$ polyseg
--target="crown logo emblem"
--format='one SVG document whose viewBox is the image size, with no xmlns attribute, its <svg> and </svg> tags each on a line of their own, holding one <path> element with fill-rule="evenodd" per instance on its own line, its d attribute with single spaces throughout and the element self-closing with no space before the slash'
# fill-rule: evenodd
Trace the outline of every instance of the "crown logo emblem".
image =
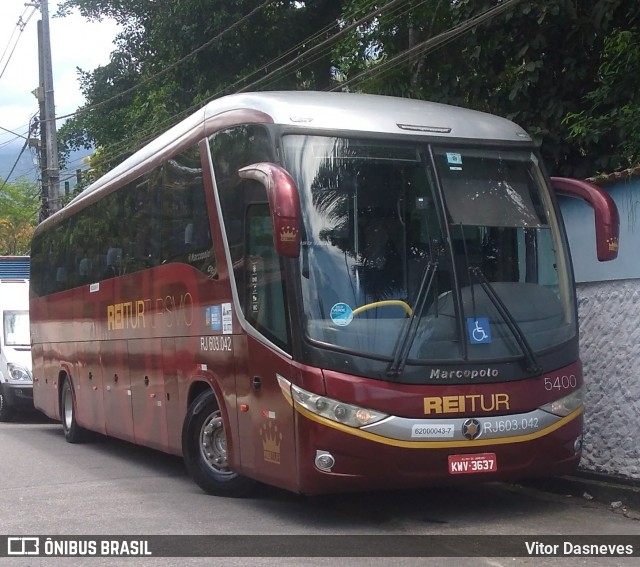
<svg viewBox="0 0 640 567">
<path fill-rule="evenodd" d="M 280 232 L 280 238 L 281 242 L 292 242 L 296 239 L 298 232 L 295 227 L 287 226 L 283 226 Z"/>
<path fill-rule="evenodd" d="M 618 240 L 613 238 L 609 238 L 607 242 L 608 242 L 608 246 L 610 251 L 617 251 L 619 247 Z"/>
<path fill-rule="evenodd" d="M 280 464 L 281 460 L 280 447 L 282 439 L 282 433 L 278 431 L 278 427 L 270 421 L 262 425 L 260 432 L 260 436 L 262 441 L 264 460 L 276 464 Z"/>
</svg>

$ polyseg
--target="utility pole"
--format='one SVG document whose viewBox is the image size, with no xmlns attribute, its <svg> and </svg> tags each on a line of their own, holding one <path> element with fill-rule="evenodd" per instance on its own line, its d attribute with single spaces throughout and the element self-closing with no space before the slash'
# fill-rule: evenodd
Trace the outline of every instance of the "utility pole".
<svg viewBox="0 0 640 567">
<path fill-rule="evenodd" d="M 37 30 L 39 62 L 39 86 L 33 92 L 37 99 L 39 104 L 39 117 L 38 117 L 40 136 L 40 142 L 37 149 L 39 155 L 39 159 L 41 174 L 41 207 L 39 221 L 41 222 L 49 216 L 50 210 L 49 184 L 47 166 L 46 140 L 45 119 L 44 94 L 44 70 L 43 59 L 41 55 L 43 52 L 43 34 L 42 29 L 43 25 L 41 19 L 37 23 Z"/>
<path fill-rule="evenodd" d="M 40 83 L 38 91 L 38 99 L 40 103 L 40 121 L 42 148 L 41 158 L 43 193 L 43 209 L 40 217 L 45 218 L 60 209 L 60 180 L 58 154 L 52 65 L 49 23 L 48 0 L 40 0 L 40 5 L 42 20 L 38 22 L 39 58 Z"/>
</svg>

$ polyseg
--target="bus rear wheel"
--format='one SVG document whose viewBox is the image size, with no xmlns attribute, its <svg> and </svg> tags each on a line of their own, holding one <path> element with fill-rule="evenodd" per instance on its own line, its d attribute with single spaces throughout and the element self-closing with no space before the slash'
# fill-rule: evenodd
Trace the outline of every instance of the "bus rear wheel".
<svg viewBox="0 0 640 567">
<path fill-rule="evenodd" d="M 65 377 L 62 388 L 60 402 L 60 414 L 64 433 L 66 441 L 70 443 L 79 443 L 85 440 L 87 435 L 87 431 L 78 425 L 76 419 L 76 402 L 75 393 L 70 379 Z"/>
<path fill-rule="evenodd" d="M 227 459 L 227 439 L 224 427 L 222 415 L 213 391 L 207 391 L 199 395 L 190 406 L 184 423 L 182 439 L 184 460 L 188 471 L 196 483 L 207 493 L 218 496 L 239 497 L 246 496 L 254 486 L 256 482 L 232 471 L 229 467 Z"/>
</svg>

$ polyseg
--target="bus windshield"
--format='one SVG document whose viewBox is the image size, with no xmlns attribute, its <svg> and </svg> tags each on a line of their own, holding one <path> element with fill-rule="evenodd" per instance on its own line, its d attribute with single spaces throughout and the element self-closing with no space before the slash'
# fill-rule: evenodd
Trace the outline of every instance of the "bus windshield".
<svg viewBox="0 0 640 567">
<path fill-rule="evenodd" d="M 568 261 L 547 184 L 531 151 L 482 147 L 452 147 L 297 134 L 283 136 L 285 164 L 299 187 L 304 227 L 299 271 L 303 305 L 303 323 L 307 338 L 319 346 L 390 360 L 395 356 L 410 325 L 414 325 L 407 348 L 406 360 L 410 365 L 459 360 L 479 361 L 528 356 L 548 350 L 575 337 L 576 325 Z"/>
</svg>

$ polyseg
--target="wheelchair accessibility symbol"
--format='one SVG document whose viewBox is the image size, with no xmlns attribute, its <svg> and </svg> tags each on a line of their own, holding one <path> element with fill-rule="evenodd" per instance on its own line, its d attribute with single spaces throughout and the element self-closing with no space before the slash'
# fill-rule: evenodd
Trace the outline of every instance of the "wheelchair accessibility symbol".
<svg viewBox="0 0 640 567">
<path fill-rule="evenodd" d="M 467 318 L 467 326 L 469 337 L 470 344 L 486 344 L 492 342 L 490 325 L 489 323 L 489 319 L 485 317 L 480 317 L 476 318 Z"/>
</svg>

